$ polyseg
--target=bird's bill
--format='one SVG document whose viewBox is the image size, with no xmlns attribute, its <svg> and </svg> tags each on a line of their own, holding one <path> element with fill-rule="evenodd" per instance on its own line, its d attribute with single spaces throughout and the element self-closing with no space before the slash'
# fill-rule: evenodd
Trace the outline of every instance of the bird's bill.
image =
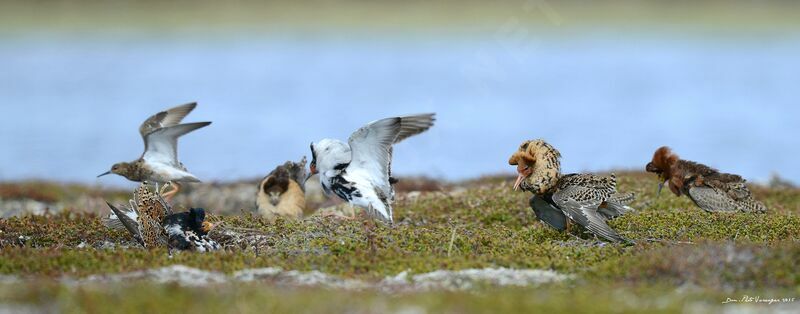
<svg viewBox="0 0 800 314">
<path fill-rule="evenodd" d="M 201 225 L 201 230 L 206 233 L 208 233 L 216 227 L 216 225 L 210 222 L 206 221 L 203 221 Z"/>
<path fill-rule="evenodd" d="M 107 172 L 101 174 L 97 176 L 97 178 L 107 175 L 111 174 L 112 173 L 111 171 L 107 171 Z"/>
<path fill-rule="evenodd" d="M 313 163 L 310 167 L 310 170 L 306 177 L 305 176 L 304 183 L 308 181 L 311 177 L 318 173 L 318 170 L 317 170 L 315 165 Z"/>
<path fill-rule="evenodd" d="M 659 182 L 658 187 L 657 193 L 657 197 L 661 195 L 660 194 L 666 182 L 667 181 L 662 181 L 664 182 Z"/>
<path fill-rule="evenodd" d="M 514 191 L 518 190 L 519 187 L 524 180 L 527 177 L 520 173 L 514 185 Z"/>
</svg>

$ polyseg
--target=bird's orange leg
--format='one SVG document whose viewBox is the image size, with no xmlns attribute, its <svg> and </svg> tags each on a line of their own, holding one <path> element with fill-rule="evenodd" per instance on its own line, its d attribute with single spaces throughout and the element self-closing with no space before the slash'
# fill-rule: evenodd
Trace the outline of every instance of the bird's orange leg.
<svg viewBox="0 0 800 314">
<path fill-rule="evenodd" d="M 180 190 L 181 186 L 179 183 L 173 182 L 168 182 L 167 184 L 168 184 L 173 187 L 173 189 L 163 194 L 162 195 L 165 201 L 170 202 L 171 204 L 171 202 L 174 197 Z M 166 188 L 166 184 L 165 185 Z"/>
</svg>

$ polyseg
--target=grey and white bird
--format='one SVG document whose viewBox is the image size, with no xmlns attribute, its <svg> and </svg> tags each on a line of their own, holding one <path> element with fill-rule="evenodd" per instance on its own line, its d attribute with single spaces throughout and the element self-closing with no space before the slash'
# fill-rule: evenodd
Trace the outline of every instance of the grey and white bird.
<svg viewBox="0 0 800 314">
<path fill-rule="evenodd" d="M 131 162 L 122 162 L 114 164 L 110 170 L 98 176 L 99 177 L 114 173 L 135 182 L 149 181 L 173 186 L 172 190 L 163 195 L 165 199 L 170 200 L 180 189 L 180 182 L 201 182 L 196 176 L 188 172 L 185 166 L 178 160 L 177 149 L 178 138 L 193 131 L 211 124 L 211 122 L 201 122 L 181 124 L 182 120 L 198 105 L 194 102 L 172 108 L 158 113 L 150 117 L 142 123 L 139 130 L 144 142 L 145 149 L 140 158 Z"/>
<path fill-rule="evenodd" d="M 333 139 L 324 139 L 311 144 L 312 160 L 310 167 L 309 177 L 319 173 L 323 189 L 327 195 L 333 194 L 357 207 L 364 208 L 368 215 L 391 223 L 393 221 L 392 208 L 395 193 L 392 184 L 395 180 L 391 176 L 392 145 L 414 135 L 424 132 L 433 126 L 435 119 L 434 113 L 386 118 L 372 122 L 352 133 L 347 143 Z"/>
</svg>

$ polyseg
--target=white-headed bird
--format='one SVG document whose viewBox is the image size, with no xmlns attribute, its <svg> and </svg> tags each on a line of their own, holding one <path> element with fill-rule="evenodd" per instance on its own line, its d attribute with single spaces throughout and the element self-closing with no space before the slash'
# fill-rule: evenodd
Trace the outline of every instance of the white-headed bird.
<svg viewBox="0 0 800 314">
<path fill-rule="evenodd" d="M 319 174 L 322 187 L 326 194 L 333 194 L 355 206 L 366 209 L 368 215 L 391 223 L 393 219 L 392 212 L 392 204 L 394 200 L 394 189 L 392 184 L 395 180 L 391 176 L 392 145 L 414 135 L 424 132 L 433 126 L 435 119 L 435 113 L 381 119 L 370 123 L 354 132 L 346 143 L 333 139 L 324 139 L 311 144 L 312 159 L 309 176 Z"/>
</svg>

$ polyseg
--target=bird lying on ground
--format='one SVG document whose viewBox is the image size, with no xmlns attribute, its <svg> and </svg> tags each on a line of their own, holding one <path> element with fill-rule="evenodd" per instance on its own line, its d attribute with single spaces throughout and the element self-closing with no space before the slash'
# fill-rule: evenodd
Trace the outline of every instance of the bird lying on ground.
<svg viewBox="0 0 800 314">
<path fill-rule="evenodd" d="M 766 206 L 753 198 L 745 180 L 739 175 L 724 173 L 702 164 L 681 159 L 665 146 L 657 149 L 651 161 L 646 166 L 646 171 L 657 174 L 659 179 L 659 185 L 658 194 L 662 189 L 664 184 L 668 185 L 670 190 L 677 196 L 686 195 L 699 207 L 708 212 L 766 212 Z"/>
<path fill-rule="evenodd" d="M 129 201 L 130 207 L 121 209 L 111 204 L 107 203 L 113 214 L 104 222 L 110 228 L 125 228 L 139 244 L 148 249 L 162 247 L 179 250 L 190 250 L 202 252 L 220 249 L 219 245 L 207 237 L 208 232 L 215 226 L 205 220 L 205 212 L 203 208 L 197 209 L 193 208 L 186 212 L 178 213 L 173 213 L 171 207 L 166 203 L 158 192 L 151 192 L 145 181 L 134 192 L 133 199 Z"/>
</svg>

